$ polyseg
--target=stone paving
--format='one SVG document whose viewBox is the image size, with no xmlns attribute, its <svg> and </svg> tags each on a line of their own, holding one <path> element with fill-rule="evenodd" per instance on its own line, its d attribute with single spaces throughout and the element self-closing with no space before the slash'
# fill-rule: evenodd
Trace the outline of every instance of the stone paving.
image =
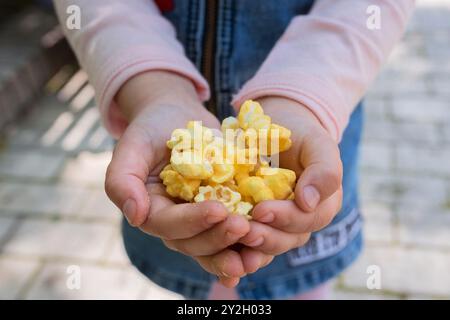
<svg viewBox="0 0 450 320">
<path fill-rule="evenodd" d="M 66 66 L 47 85 L 46 93 L 23 119 L 10 128 L 0 143 L 0 299 L 115 299 L 178 299 L 182 297 L 161 288 L 147 280 L 130 265 L 123 250 L 119 231 L 120 213 L 107 199 L 102 188 L 105 169 L 111 156 L 112 142 L 99 123 L 99 115 L 93 104 L 93 93 L 84 73 Z M 397 48 L 367 97 L 367 117 L 361 164 L 362 179 L 361 183 L 362 205 L 365 218 L 366 247 L 362 257 L 336 281 L 333 299 L 421 299 L 450 298 L 450 3 L 446 0 L 418 0 L 418 7 L 404 40 Z M 372 264 L 378 266 L 381 273 L 381 289 L 367 289 L 368 269 Z M 68 285 L 70 266 L 79 266 L 82 274 L 81 289 L 71 289 Z"/>
</svg>

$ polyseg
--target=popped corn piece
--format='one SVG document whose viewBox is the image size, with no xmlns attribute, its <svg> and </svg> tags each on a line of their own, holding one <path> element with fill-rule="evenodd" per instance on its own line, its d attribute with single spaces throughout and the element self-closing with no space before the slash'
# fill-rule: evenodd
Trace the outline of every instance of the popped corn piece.
<svg viewBox="0 0 450 320">
<path fill-rule="evenodd" d="M 211 182 L 220 184 L 233 179 L 235 171 L 234 166 L 231 164 L 213 164 L 213 171 L 214 171 L 213 175 L 209 178 Z"/>
<path fill-rule="evenodd" d="M 174 149 L 172 152 L 170 161 L 173 168 L 175 170 L 183 176 L 187 178 L 194 179 L 207 179 L 211 177 L 214 173 L 212 165 L 210 162 L 204 160 L 201 153 L 195 150 L 189 150 L 182 152 L 177 152 Z"/>
<path fill-rule="evenodd" d="M 198 190 L 201 182 L 200 180 L 188 179 L 184 177 L 173 169 L 171 165 L 167 165 L 160 174 L 160 177 L 163 181 L 163 183 L 166 187 L 166 191 L 170 196 L 180 198 L 187 201 L 191 201 L 194 197 Z"/>
<path fill-rule="evenodd" d="M 241 200 L 241 196 L 239 192 L 236 192 L 229 188 L 221 185 L 218 185 L 213 187 L 208 185 L 209 186 L 205 186 L 199 187 L 198 193 L 193 200 L 196 202 L 200 202 L 208 200 L 216 200 L 222 202 L 227 209 L 232 213 L 235 205 Z"/>
<path fill-rule="evenodd" d="M 186 129 L 176 129 L 172 132 L 170 140 L 168 140 L 166 144 L 169 149 L 173 149 L 176 145 L 181 144 L 184 148 L 191 147 L 192 141 L 192 139 L 190 131 Z"/>
<path fill-rule="evenodd" d="M 223 183 L 227 181 L 232 180 L 235 173 L 233 163 L 233 156 L 225 153 L 230 151 L 224 149 L 224 141 L 221 137 L 216 137 L 210 144 L 205 147 L 203 157 L 204 161 L 211 163 L 213 168 L 213 175 L 209 178 L 210 182 L 218 184 Z"/>
<path fill-rule="evenodd" d="M 222 121 L 221 128 L 224 135 L 227 129 L 232 129 L 234 130 L 239 128 L 239 122 L 237 118 L 233 117 L 227 117 Z"/>
<path fill-rule="evenodd" d="M 238 192 L 236 192 L 227 187 L 221 186 L 223 185 L 219 185 L 215 187 L 214 187 L 217 200 L 221 201 L 229 211 L 233 212 L 234 207 L 241 199 L 241 194 Z"/>
<path fill-rule="evenodd" d="M 250 220 L 251 218 L 250 211 L 252 210 L 253 206 L 251 203 L 243 201 L 241 201 L 236 204 L 234 209 L 233 212 L 234 214 L 241 215 L 245 217 Z"/>
<path fill-rule="evenodd" d="M 272 191 L 276 200 L 283 200 L 288 198 L 293 192 L 295 185 L 296 176 L 294 171 L 288 169 L 278 168 L 262 167 L 257 170 L 256 175 L 263 178 L 265 183 Z"/>
<path fill-rule="evenodd" d="M 209 200 L 216 200 L 215 197 L 215 191 L 213 186 L 206 185 L 208 186 L 203 186 L 199 187 L 198 194 L 194 197 L 194 201 L 198 203 L 199 202 L 201 202 Z"/>
<path fill-rule="evenodd" d="M 242 180 L 249 177 L 251 172 L 254 170 L 255 166 L 256 165 L 248 164 L 235 164 L 235 170 L 234 168 L 235 173 L 234 176 L 235 181 L 239 184 Z"/>
<path fill-rule="evenodd" d="M 262 108 L 260 104 L 259 103 L 252 100 L 246 100 L 242 105 L 239 112 L 238 117 L 239 126 L 243 129 L 246 130 L 249 126 L 250 123 L 260 116 L 264 116 L 264 113 Z"/>
<path fill-rule="evenodd" d="M 214 140 L 214 136 L 213 131 L 209 128 L 205 127 L 201 125 L 201 121 L 189 121 L 187 125 L 187 128 L 191 133 L 192 138 L 194 139 L 198 138 L 196 136 L 197 133 L 199 139 L 201 136 L 201 143 L 198 144 L 200 145 L 204 145 L 209 143 L 213 141 Z"/>
<path fill-rule="evenodd" d="M 290 130 L 282 126 L 275 124 L 271 124 L 270 131 L 269 129 L 268 144 L 268 149 L 270 154 L 270 151 L 273 132 L 273 130 L 278 130 L 278 153 L 284 152 L 290 148 L 292 144 L 292 142 L 290 138 L 291 134 Z"/>
<path fill-rule="evenodd" d="M 258 203 L 265 200 L 273 200 L 275 199 L 273 191 L 266 185 L 264 179 L 261 177 L 254 176 L 250 176 L 242 180 L 238 184 L 238 189 L 241 195 L 247 197 L 251 197 L 254 203 Z"/>
</svg>

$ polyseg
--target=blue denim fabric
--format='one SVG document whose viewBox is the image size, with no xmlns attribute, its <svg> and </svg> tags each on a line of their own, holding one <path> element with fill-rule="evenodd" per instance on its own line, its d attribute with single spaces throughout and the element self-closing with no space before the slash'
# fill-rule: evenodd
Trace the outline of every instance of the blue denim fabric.
<svg viewBox="0 0 450 320">
<path fill-rule="evenodd" d="M 343 207 L 329 226 L 313 234 L 310 241 L 304 246 L 290 251 L 275 258 L 270 265 L 242 279 L 237 288 L 240 297 L 247 299 L 281 299 L 307 291 L 335 277 L 357 257 L 362 247 L 361 220 L 358 208 L 358 183 L 357 166 L 359 145 L 363 122 L 363 104 L 359 104 L 353 113 L 349 124 L 344 133 L 340 148 L 344 169 L 343 188 L 344 192 Z M 217 117 L 223 118 L 233 113 L 230 107 L 231 97 L 256 71 L 294 16 L 308 13 L 314 2 L 313 0 L 219 0 L 215 64 L 215 85 L 213 89 L 217 98 Z M 157 284 L 191 299 L 203 299 L 207 297 L 211 284 L 215 277 L 207 273 L 191 258 L 167 249 L 160 239 L 145 234 L 135 228 L 130 227 L 124 220 L 123 227 L 123 235 L 126 250 L 133 264 L 145 275 Z M 175 0 L 175 10 L 165 14 L 177 29 L 177 36 L 185 48 L 187 56 L 200 68 L 203 54 L 204 18 L 206 0 Z"/>
</svg>

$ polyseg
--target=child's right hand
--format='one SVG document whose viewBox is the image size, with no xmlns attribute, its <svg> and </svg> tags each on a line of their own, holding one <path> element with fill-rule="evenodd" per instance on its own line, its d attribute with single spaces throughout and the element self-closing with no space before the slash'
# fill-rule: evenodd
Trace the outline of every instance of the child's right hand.
<svg viewBox="0 0 450 320">
<path fill-rule="evenodd" d="M 188 203 L 176 204 L 168 195 L 159 177 L 162 168 L 169 162 L 170 154 L 166 142 L 174 129 L 186 126 L 189 120 L 201 120 L 205 126 L 212 128 L 221 128 L 218 120 L 202 106 L 191 82 L 183 77 L 164 71 L 151 71 L 132 78 L 122 87 L 116 98 L 117 104 L 130 123 L 114 150 L 112 159 L 107 171 L 105 185 L 106 192 L 112 201 L 120 208 L 131 225 L 138 227 L 145 232 L 161 238 L 168 247 L 193 257 L 204 269 L 211 273 L 216 274 L 224 285 L 235 286 L 245 274 L 263 266 L 271 261 L 271 257 L 249 248 L 242 252 L 244 260 L 238 252 L 228 248 L 249 232 L 249 222 L 241 216 L 230 216 L 224 206 L 218 202 L 208 201 L 200 203 Z"/>
</svg>

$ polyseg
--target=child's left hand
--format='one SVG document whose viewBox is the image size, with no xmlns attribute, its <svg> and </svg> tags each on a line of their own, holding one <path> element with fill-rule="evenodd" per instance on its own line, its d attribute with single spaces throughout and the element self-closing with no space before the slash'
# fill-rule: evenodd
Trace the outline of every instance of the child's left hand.
<svg viewBox="0 0 450 320">
<path fill-rule="evenodd" d="M 341 208 L 342 200 L 342 178 L 343 172 L 338 145 L 326 131 L 313 113 L 304 106 L 292 100 L 279 97 L 266 97 L 259 100 L 264 109 L 265 113 L 272 117 L 273 122 L 288 128 L 292 131 L 292 147 L 287 151 L 280 154 L 280 166 L 294 170 L 299 178 L 295 190 L 295 200 L 284 200 L 264 201 L 255 206 L 253 211 L 250 232 L 239 241 L 243 244 L 257 250 L 262 254 L 275 256 L 297 247 L 304 245 L 309 239 L 312 232 L 320 230 L 329 224 Z M 247 270 L 259 259 L 254 252 L 250 258 L 243 254 L 244 265 L 248 266 Z"/>
</svg>

